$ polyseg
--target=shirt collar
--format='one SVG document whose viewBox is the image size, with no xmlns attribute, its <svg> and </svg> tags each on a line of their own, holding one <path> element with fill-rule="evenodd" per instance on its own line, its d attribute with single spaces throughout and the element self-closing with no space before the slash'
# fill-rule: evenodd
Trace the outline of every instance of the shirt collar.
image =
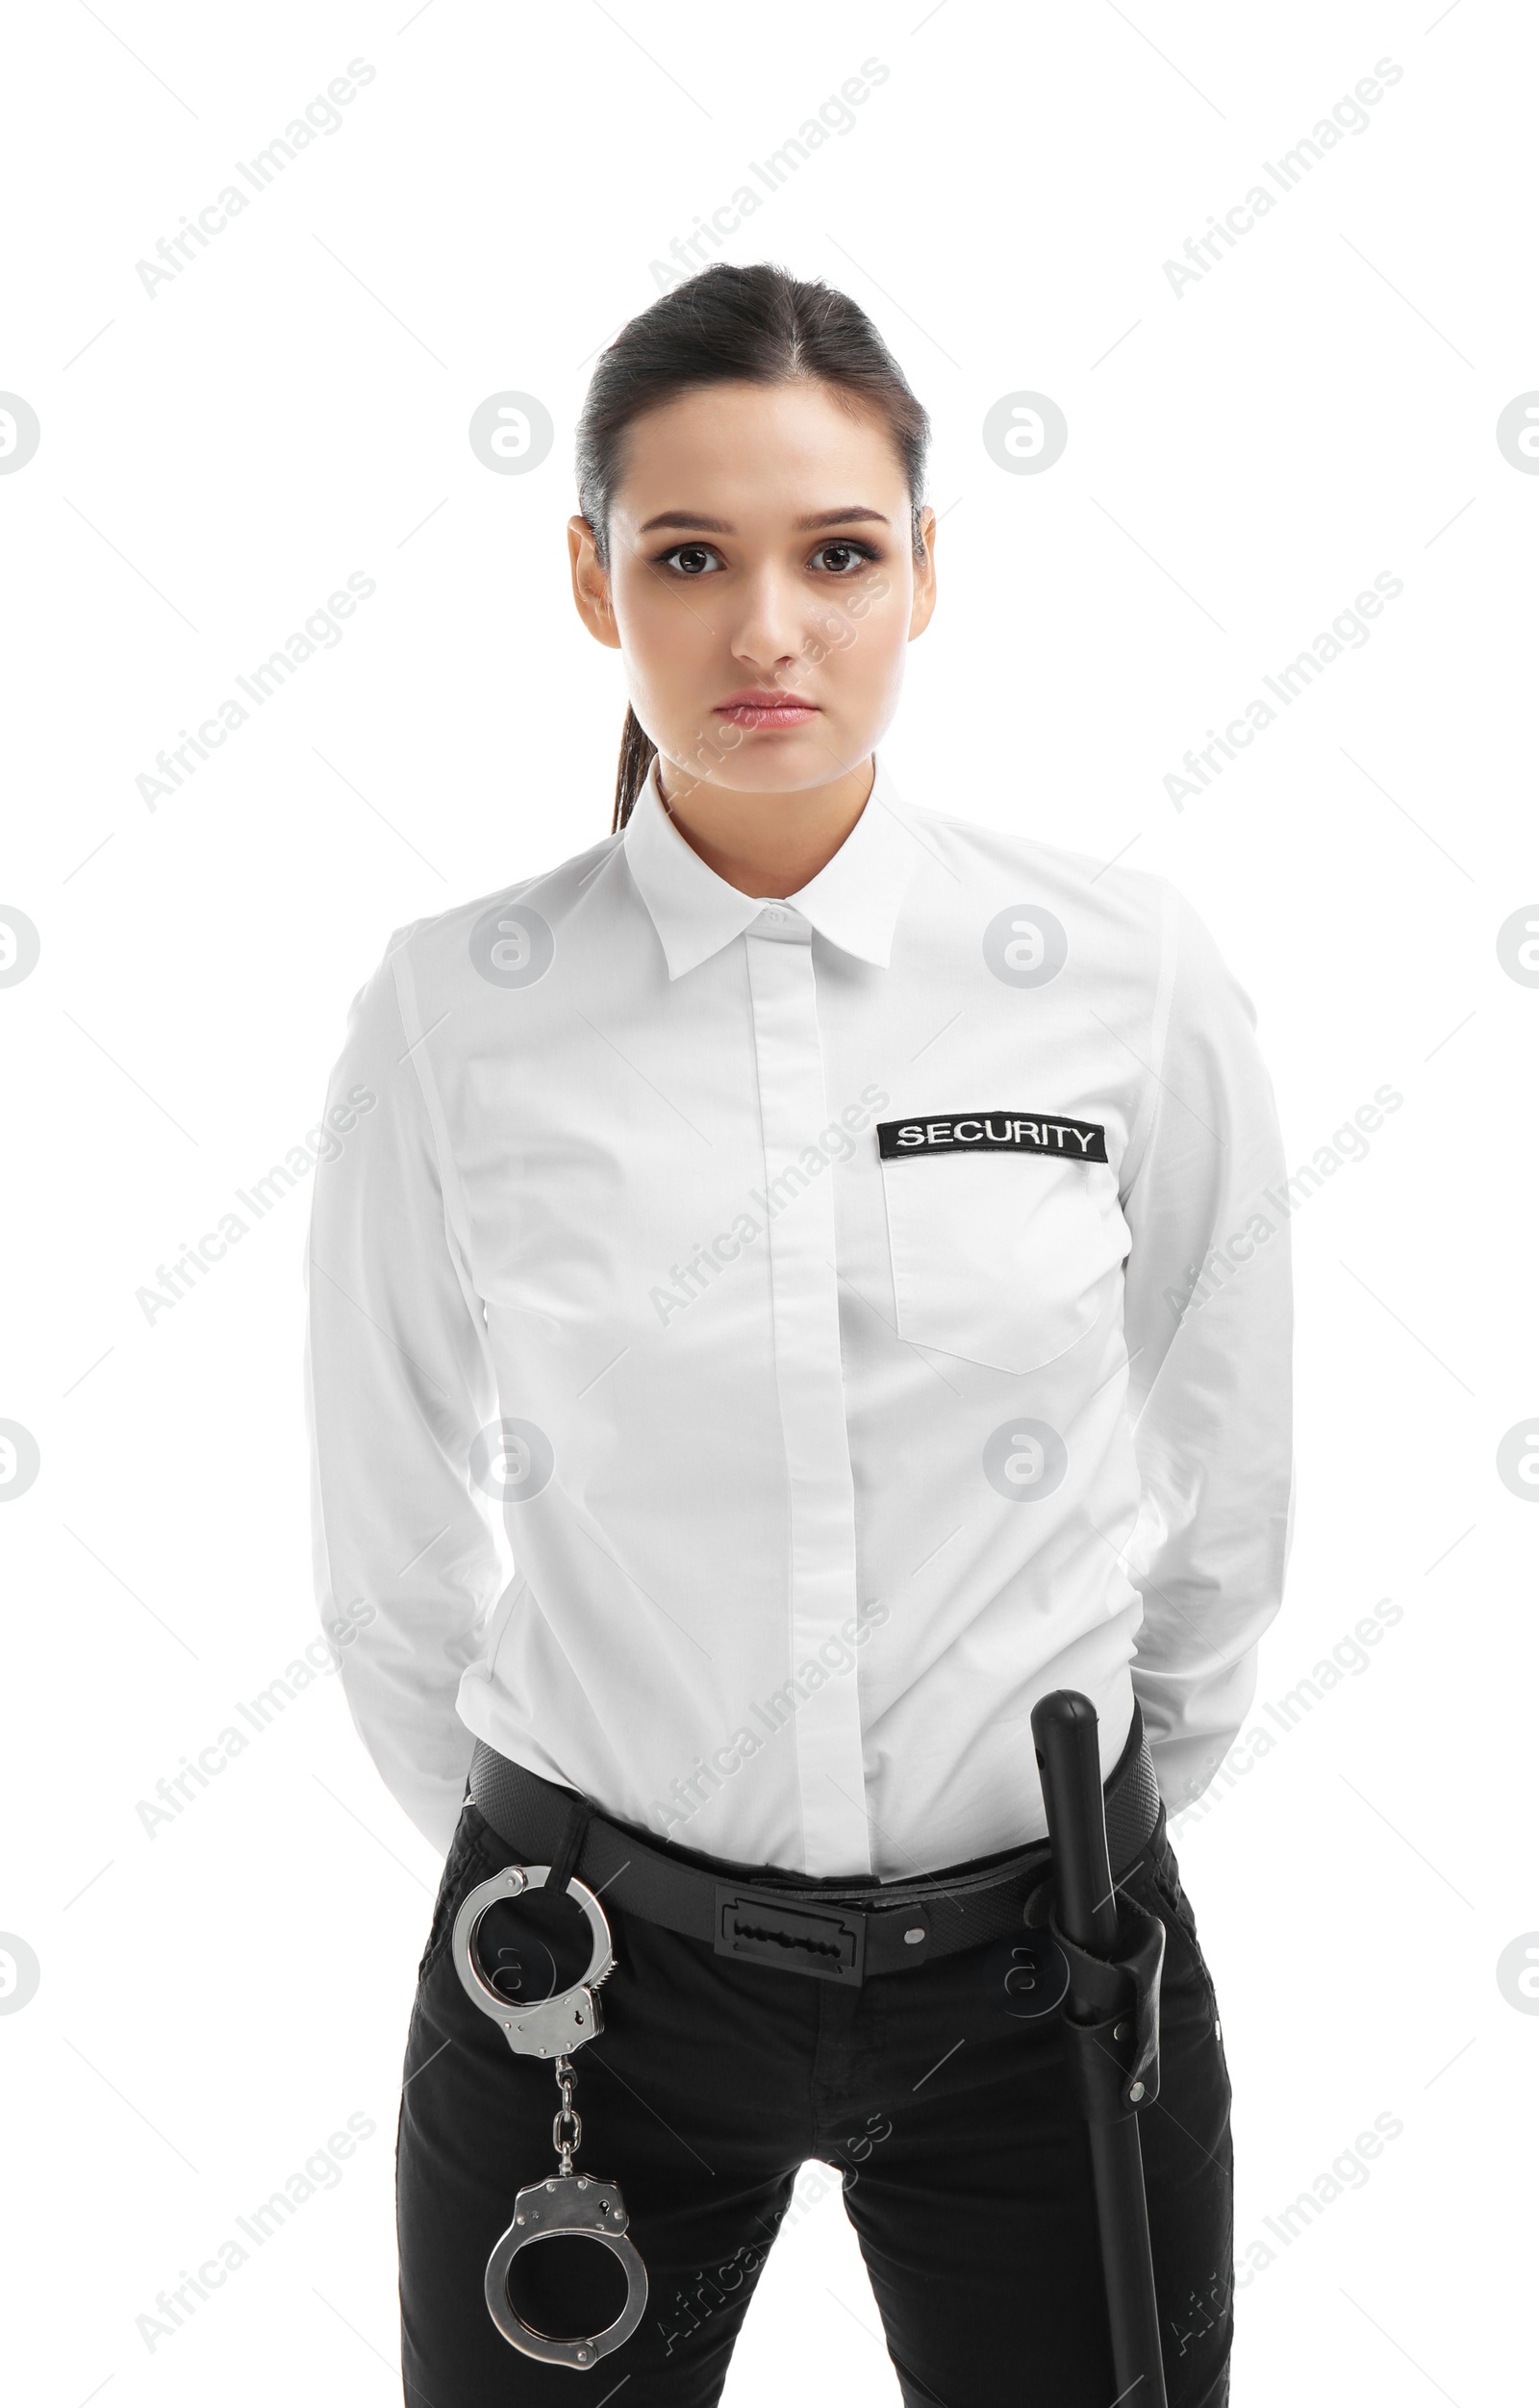
<svg viewBox="0 0 1539 2408">
<path fill-rule="evenodd" d="M 902 801 L 877 757 L 872 790 L 855 825 L 832 859 L 798 891 L 785 899 L 824 940 L 874 966 L 888 967 L 897 916 L 914 865 L 917 841 L 908 830 Z M 663 943 L 670 980 L 677 979 L 723 948 L 757 919 L 768 899 L 748 896 L 720 878 L 682 838 L 661 803 L 655 757 L 624 830 L 626 861 Z"/>
</svg>

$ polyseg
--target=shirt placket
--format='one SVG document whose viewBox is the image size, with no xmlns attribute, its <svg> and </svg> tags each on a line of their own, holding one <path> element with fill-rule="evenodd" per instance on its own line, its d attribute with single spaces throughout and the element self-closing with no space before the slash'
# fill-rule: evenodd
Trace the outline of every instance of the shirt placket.
<svg viewBox="0 0 1539 2408">
<path fill-rule="evenodd" d="M 799 1160 L 829 1123 L 810 924 L 782 906 L 767 912 L 745 932 L 765 1155 L 774 1359 L 790 1502 L 788 1706 L 794 1722 L 805 1870 L 812 1875 L 870 1872 L 858 1682 L 851 1638 L 857 1602 L 854 1500 L 840 1341 L 832 1165 L 809 1177 Z"/>
</svg>

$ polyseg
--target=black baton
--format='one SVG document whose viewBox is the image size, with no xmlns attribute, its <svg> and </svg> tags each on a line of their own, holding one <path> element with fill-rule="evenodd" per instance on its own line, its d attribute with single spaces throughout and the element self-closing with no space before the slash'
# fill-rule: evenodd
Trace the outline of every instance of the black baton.
<svg viewBox="0 0 1539 2408">
<path fill-rule="evenodd" d="M 1087 2125 L 1119 2408 L 1167 2408 L 1137 2113 L 1157 2092 L 1157 2007 L 1164 1927 L 1127 1902 L 1120 1913 L 1110 1872 L 1096 1709 L 1084 1694 L 1062 1689 L 1041 1699 L 1030 1714 L 1054 1869 L 1055 1907 L 1048 1926 L 1063 1946 L 1071 1970 L 1063 2010 L 1072 2078 Z"/>
</svg>

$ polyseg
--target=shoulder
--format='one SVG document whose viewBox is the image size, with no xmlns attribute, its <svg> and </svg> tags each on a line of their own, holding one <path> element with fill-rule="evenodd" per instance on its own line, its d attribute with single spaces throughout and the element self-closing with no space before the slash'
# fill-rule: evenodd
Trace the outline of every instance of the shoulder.
<svg viewBox="0 0 1539 2408">
<path fill-rule="evenodd" d="M 1059 969 L 1069 973 L 1063 991 L 1092 990 L 1097 1008 L 1107 1021 L 1129 1031 L 1142 1023 L 1157 1048 L 1171 1017 L 1198 1023 L 1240 1012 L 1253 1021 L 1254 1008 L 1230 968 L 1201 914 L 1178 887 L 1162 874 L 1105 860 L 934 810 L 903 805 L 900 814 L 917 844 L 936 866 L 929 890 L 954 931 L 971 930 L 991 968 L 1008 983 L 1033 986 L 1055 983 Z"/>
<path fill-rule="evenodd" d="M 404 973 L 441 972 L 462 964 L 472 968 L 486 966 L 477 957 L 492 954 L 502 939 L 502 951 L 517 950 L 518 935 L 538 949 L 542 932 L 556 933 L 581 909 L 590 890 L 602 888 L 619 865 L 624 838 L 615 834 L 561 864 L 406 924 L 391 933 L 384 957 L 398 978 Z"/>
<path fill-rule="evenodd" d="M 935 863 L 967 916 L 983 921 L 986 952 L 994 930 L 1001 941 L 1008 940 L 1010 916 L 1050 916 L 1068 958 L 1083 967 L 1121 968 L 1156 984 L 1169 969 L 1179 945 L 1184 916 L 1192 908 L 1164 876 L 926 808 L 905 807 L 902 815 L 916 842 Z"/>
<path fill-rule="evenodd" d="M 539 982 L 562 936 L 575 927 L 585 910 L 609 890 L 616 875 L 623 875 L 623 837 L 613 834 L 564 863 L 394 928 L 373 973 L 355 1002 L 355 1010 L 397 1011 L 414 1040 L 427 1020 L 488 988 L 515 988 Z"/>
<path fill-rule="evenodd" d="M 916 840 L 976 893 L 1057 893 L 1083 913 L 1102 912 L 1158 926 L 1175 890 L 1162 877 L 1008 831 L 926 808 L 906 807 L 902 815 Z"/>
</svg>

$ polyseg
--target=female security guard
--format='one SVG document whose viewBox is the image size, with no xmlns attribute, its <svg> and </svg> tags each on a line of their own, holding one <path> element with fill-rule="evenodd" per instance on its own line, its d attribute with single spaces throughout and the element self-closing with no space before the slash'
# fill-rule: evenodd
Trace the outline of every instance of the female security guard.
<svg viewBox="0 0 1539 2408">
<path fill-rule="evenodd" d="M 1084 2135 L 1064 2085 L 1059 2019 L 1017 1943 L 1046 1828 L 1028 1715 L 1048 1689 L 1079 1689 L 1097 1709 L 1114 1877 L 1167 1927 L 1160 2097 L 1141 2121 L 1167 2377 L 1174 2408 L 1217 2408 L 1227 2396 L 1231 2281 L 1229 2093 L 1213 1990 L 1164 1824 L 1212 1778 L 1254 1692 L 1256 1642 L 1279 1604 L 1291 1517 L 1288 1244 L 1260 1205 L 1284 1167 L 1251 1009 L 1195 914 L 1163 880 L 1043 846 L 992 795 L 964 698 L 943 810 L 909 806 L 875 755 L 935 598 L 935 515 L 921 501 L 926 418 L 868 318 L 843 294 L 766 266 L 713 266 L 642 314 L 600 357 L 579 428 L 572 589 L 589 633 L 621 653 L 630 693 L 613 833 L 572 861 L 399 931 L 356 1003 L 329 1098 L 353 1125 L 315 1190 L 307 1357 L 322 1616 L 351 1615 L 341 1675 L 361 1733 L 395 1797 L 447 1857 L 411 2022 L 397 2156 L 405 2395 L 414 2408 L 568 2401 L 574 2365 L 631 2407 L 715 2402 L 754 2280 L 805 2158 L 838 2164 L 905 2401 L 969 2408 L 987 2396 L 1106 2408 L 1113 2385 Z M 510 2345 L 489 2313 L 482 2272 L 518 2188 L 551 2172 L 550 2064 L 515 2054 L 468 1993 L 451 1940 L 461 1905 L 504 1869 L 538 1863 L 600 1897 L 618 1958 L 595 2044 L 576 2060 L 593 2184 L 618 2183 L 650 2288 L 641 2321 L 611 2352 L 549 2364 Z M 483 1974 L 514 2009 L 568 1990 L 590 1956 L 576 1889 L 496 1907 L 477 1941 Z M 626 2292 L 614 2253 L 574 2239 L 517 2255 L 509 2295 L 524 2325 L 593 2337 Z"/>
</svg>

